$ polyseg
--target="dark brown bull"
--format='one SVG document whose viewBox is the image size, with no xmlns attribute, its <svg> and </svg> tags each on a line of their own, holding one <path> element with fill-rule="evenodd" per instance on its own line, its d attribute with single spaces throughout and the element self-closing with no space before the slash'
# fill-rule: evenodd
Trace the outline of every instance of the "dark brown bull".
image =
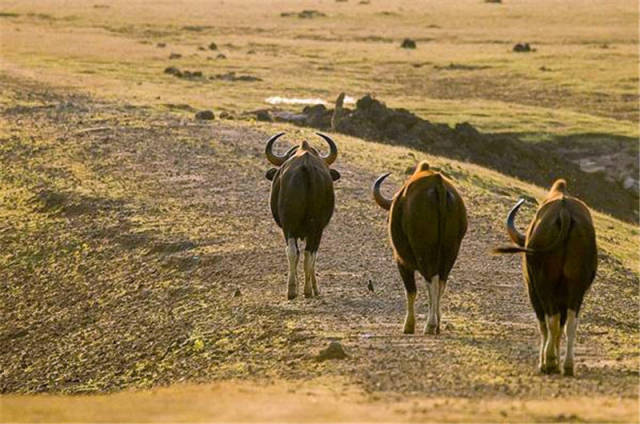
<svg viewBox="0 0 640 424">
<path fill-rule="evenodd" d="M 597 252 L 595 232 L 589 210 L 583 202 L 567 194 L 565 180 L 559 179 L 554 184 L 530 224 L 525 237 L 515 228 L 514 218 L 525 199 L 520 200 L 509 213 L 506 226 L 509 236 L 517 246 L 495 248 L 495 253 L 523 253 L 523 272 L 530 300 L 538 319 L 541 338 L 539 365 L 540 371 L 544 373 L 559 373 L 560 338 L 566 323 L 567 349 L 563 366 L 565 375 L 572 376 L 574 371 L 574 346 L 580 308 L 585 294 L 594 279 L 597 266 Z"/>
<path fill-rule="evenodd" d="M 429 317 L 424 332 L 430 334 L 438 334 L 440 330 L 440 301 L 445 290 L 449 273 L 457 257 L 461 242 L 467 230 L 466 208 L 462 199 L 450 181 L 440 174 L 429 169 L 429 165 L 423 161 L 417 167 L 413 174 L 391 200 L 384 197 L 380 192 L 380 186 L 389 173 L 380 176 L 373 185 L 373 195 L 375 200 L 383 209 L 390 210 L 389 219 L 389 232 L 395 259 L 406 289 L 407 311 L 404 327 L 404 333 L 415 333 L 415 320 L 414 305 L 416 294 L 415 271 L 419 272 L 427 282 L 430 300 Z"/>
<path fill-rule="evenodd" d="M 324 134 L 316 133 L 329 144 L 330 151 L 328 155 L 323 157 L 305 141 L 293 147 L 284 156 L 278 156 L 272 152 L 273 143 L 285 133 L 279 133 L 268 140 L 265 151 L 267 159 L 280 168 L 273 168 L 267 171 L 266 178 L 272 181 L 271 196 L 270 202 L 272 214 L 278 226 L 282 228 L 287 245 L 287 254 L 289 262 L 288 291 L 287 296 L 290 300 L 297 297 L 296 270 L 299 259 L 298 240 L 305 240 L 304 265 L 305 278 L 304 293 L 305 297 L 319 294 L 315 273 L 316 256 L 324 228 L 329 223 L 334 207 L 334 196 L 333 181 L 340 179 L 340 173 L 328 167 L 337 159 L 337 148 L 333 140 Z"/>
</svg>

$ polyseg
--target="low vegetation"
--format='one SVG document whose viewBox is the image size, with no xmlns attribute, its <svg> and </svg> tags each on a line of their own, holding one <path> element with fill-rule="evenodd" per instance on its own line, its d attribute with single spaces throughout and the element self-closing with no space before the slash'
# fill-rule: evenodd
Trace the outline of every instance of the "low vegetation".
<svg viewBox="0 0 640 424">
<path fill-rule="evenodd" d="M 502 221 L 517 197 L 527 198 L 517 225 L 524 227 L 548 185 L 541 176 L 536 186 L 457 157 L 333 133 L 340 151 L 335 167 L 343 176 L 336 184 L 336 213 L 325 233 L 317 261 L 321 298 L 285 301 L 287 266 L 280 233 L 269 215 L 264 140 L 275 132 L 286 131 L 290 143 L 305 138 L 320 147 L 309 128 L 253 119 L 269 97 L 319 98 L 331 103 L 340 91 L 355 99 L 370 94 L 393 108 L 403 108 L 435 124 L 445 122 L 452 130 L 463 121 L 483 132 L 564 153 L 571 164 L 615 184 L 623 184 L 609 169 L 637 167 L 638 133 L 637 7 L 629 2 L 566 4 L 554 0 L 487 3 L 481 0 L 441 3 L 436 9 L 431 2 L 279 1 L 265 9 L 261 2 L 157 2 L 152 9 L 137 0 L 115 0 L 101 5 L 82 1 L 0 2 L 0 30 L 3 36 L 0 69 L 0 369 L 1 414 L 29 409 L 16 402 L 38 402 L 39 397 L 10 398 L 8 394 L 96 394 L 173 384 L 223 381 L 241 391 L 274 383 L 273 396 L 299 400 L 297 390 L 306 390 L 305 381 L 324 381 L 320 386 L 374 411 L 379 400 L 396 413 L 379 417 L 429 417 L 435 401 L 460 406 L 458 418 L 474 418 L 480 403 L 491 419 L 598 420 L 616 404 L 614 420 L 635 420 L 639 361 L 638 225 L 616 219 L 620 211 L 594 212 L 599 248 L 599 274 L 586 298 L 577 342 L 575 379 L 536 374 L 537 327 L 522 284 L 519 258 L 490 256 L 490 248 L 507 240 Z M 469 209 L 469 228 L 442 304 L 442 328 L 439 337 L 403 335 L 404 295 L 387 240 L 385 215 L 371 200 L 370 185 L 380 173 L 392 171 L 387 187 L 400 187 L 407 169 L 423 159 L 453 178 Z M 331 342 L 339 342 L 348 356 L 340 360 L 315 360 Z M 425 325 L 425 307 L 417 307 L 417 329 Z M 534 51 L 513 53 L 515 43 L 529 43 Z M 213 121 L 194 118 L 197 111 L 212 111 Z M 418 284 L 418 305 L 427 297 L 423 283 Z M 415 50 L 400 47 L 407 37 L 415 42 Z M 602 408 L 582 408 L 586 398 Z"/>
</svg>

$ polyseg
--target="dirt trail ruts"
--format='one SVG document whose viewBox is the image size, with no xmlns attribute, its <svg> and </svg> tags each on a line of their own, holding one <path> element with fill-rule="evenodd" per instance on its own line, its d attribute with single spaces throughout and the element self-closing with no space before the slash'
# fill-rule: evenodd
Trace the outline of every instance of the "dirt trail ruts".
<svg viewBox="0 0 640 424">
<path fill-rule="evenodd" d="M 469 211 L 469 228 L 443 302 L 443 327 L 441 336 L 403 335 L 404 292 L 388 247 L 385 213 L 370 200 L 370 184 L 383 169 L 360 168 L 351 161 L 361 148 L 335 136 L 340 151 L 336 166 L 343 176 L 336 184 L 337 208 L 321 245 L 317 267 L 321 298 L 285 300 L 286 260 L 283 241 L 268 209 L 269 184 L 263 172 L 270 167 L 263 155 L 264 142 L 273 128 L 221 123 L 199 124 L 142 108 L 103 102 L 79 94 L 47 89 L 3 77 L 10 101 L 0 115 L 7 129 L 0 143 L 1 182 L 7 188 L 0 223 L 0 245 L 5 256 L 0 271 L 0 392 L 98 392 L 186 381 L 207 381 L 233 378 L 305 380 L 317 377 L 339 376 L 371 393 L 486 398 L 548 398 L 562 396 L 637 396 L 638 287 L 636 277 L 604 254 L 598 278 L 586 299 L 577 345 L 577 378 L 543 377 L 535 372 L 538 339 L 535 320 L 521 283 L 519 257 L 489 257 L 488 248 L 505 240 L 501 216 L 508 207 L 503 197 L 466 185 L 460 187 Z M 313 356 L 333 339 L 340 340 L 351 357 L 341 361 L 314 362 Z M 424 282 L 419 281 L 418 330 L 426 323 Z M 368 279 L 373 281 L 374 293 L 367 289 Z M 388 156 L 389 169 L 396 158 Z M 14 206 L 24 213 L 10 213 Z"/>
</svg>

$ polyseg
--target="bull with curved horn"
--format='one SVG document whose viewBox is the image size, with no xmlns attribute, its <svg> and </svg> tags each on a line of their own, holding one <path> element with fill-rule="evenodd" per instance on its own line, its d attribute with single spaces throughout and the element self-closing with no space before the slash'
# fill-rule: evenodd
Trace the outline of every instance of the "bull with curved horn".
<svg viewBox="0 0 640 424">
<path fill-rule="evenodd" d="M 417 292 L 415 274 L 416 270 L 423 276 L 427 283 L 430 301 L 428 321 L 424 329 L 425 334 L 438 334 L 440 330 L 440 304 L 449 274 L 457 257 L 460 246 L 467 229 L 467 218 L 464 202 L 451 182 L 441 174 L 430 169 L 426 161 L 422 161 L 416 168 L 414 173 L 404 184 L 391 200 L 387 198 L 380 191 L 381 184 L 391 173 L 384 174 L 377 179 L 373 185 L 373 197 L 377 204 L 384 209 L 390 211 L 388 220 L 390 237 L 395 259 L 406 289 L 407 312 L 404 324 L 404 333 L 414 333 L 415 328 L 414 304 Z"/>
<path fill-rule="evenodd" d="M 595 231 L 589 210 L 583 202 L 567 193 L 567 185 L 565 180 L 559 178 L 553 185 L 545 199 L 539 207 L 525 235 L 518 231 L 514 222 L 517 213 L 525 199 L 519 200 L 509 213 L 506 222 L 507 233 L 515 245 L 495 248 L 494 253 L 523 253 L 523 272 L 530 300 L 537 318 L 540 332 L 539 370 L 543 373 L 559 373 L 560 342 L 562 331 L 566 325 L 567 348 L 563 366 L 565 375 L 570 376 L 574 375 L 574 347 L 578 321 L 578 317 L 584 296 L 595 277 L 597 266 L 597 251 Z"/>
<path fill-rule="evenodd" d="M 287 245 L 286 250 L 289 266 L 287 298 L 291 300 L 297 296 L 297 266 L 299 258 L 298 240 L 305 240 L 304 271 L 305 275 L 304 292 L 305 297 L 318 296 L 319 291 L 315 274 L 315 262 L 323 231 L 329 222 L 333 213 L 335 199 L 333 181 L 340 179 L 340 173 L 328 167 L 336 160 L 338 152 L 335 142 L 326 134 L 316 133 L 329 145 L 329 152 L 325 157 L 305 141 L 291 148 L 282 156 L 273 153 L 273 145 L 285 133 L 278 133 L 267 141 L 265 152 L 267 159 L 278 168 L 269 168 L 265 177 L 272 182 L 270 204 L 273 217 L 276 223 L 282 230 Z"/>
</svg>

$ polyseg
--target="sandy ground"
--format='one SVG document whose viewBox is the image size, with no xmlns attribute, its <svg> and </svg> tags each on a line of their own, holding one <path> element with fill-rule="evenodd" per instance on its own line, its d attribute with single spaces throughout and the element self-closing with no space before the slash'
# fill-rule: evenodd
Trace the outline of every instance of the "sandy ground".
<svg viewBox="0 0 640 424">
<path fill-rule="evenodd" d="M 632 422 L 639 417 L 636 400 L 612 398 L 567 398 L 559 400 L 517 400 L 509 399 L 477 400 L 458 398 L 421 397 L 417 396 L 399 397 L 395 400 L 373 400 L 337 379 L 329 380 L 324 379 L 301 383 L 275 382 L 268 385 L 241 382 L 195 385 L 181 385 L 138 392 L 122 392 L 114 395 L 74 396 L 41 395 L 35 396 L 5 396 L 0 398 L 1 416 L 4 422 L 254 422 L 474 422 Z"/>
</svg>

